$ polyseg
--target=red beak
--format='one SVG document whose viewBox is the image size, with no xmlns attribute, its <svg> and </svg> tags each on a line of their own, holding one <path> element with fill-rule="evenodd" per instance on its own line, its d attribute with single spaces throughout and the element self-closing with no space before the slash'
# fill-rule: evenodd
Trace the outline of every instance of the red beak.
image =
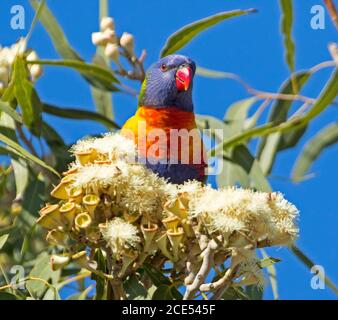
<svg viewBox="0 0 338 320">
<path fill-rule="evenodd" d="M 192 74 L 192 70 L 189 66 L 185 66 L 180 68 L 179 68 L 176 73 L 176 86 L 179 92 L 180 91 L 186 91 L 189 89 L 192 78 L 193 72 Z"/>
</svg>

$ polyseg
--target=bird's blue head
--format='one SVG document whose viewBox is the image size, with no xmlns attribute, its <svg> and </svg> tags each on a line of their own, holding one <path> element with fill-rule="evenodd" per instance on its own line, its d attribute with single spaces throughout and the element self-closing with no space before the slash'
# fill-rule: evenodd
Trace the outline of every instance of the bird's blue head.
<svg viewBox="0 0 338 320">
<path fill-rule="evenodd" d="M 143 83 L 139 98 L 139 106 L 147 106 L 157 108 L 164 108 L 170 106 L 175 106 L 186 111 L 193 111 L 192 91 L 193 85 L 193 79 L 196 69 L 196 64 L 188 57 L 181 55 L 170 55 L 161 59 L 150 67 L 146 74 L 146 77 Z"/>
</svg>

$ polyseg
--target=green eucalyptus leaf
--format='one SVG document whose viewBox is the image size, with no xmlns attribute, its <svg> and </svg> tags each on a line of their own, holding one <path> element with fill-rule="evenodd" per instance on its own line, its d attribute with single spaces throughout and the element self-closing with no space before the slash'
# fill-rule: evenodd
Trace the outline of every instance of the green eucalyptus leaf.
<svg viewBox="0 0 338 320">
<path fill-rule="evenodd" d="M 27 159 L 41 166 L 55 174 L 57 176 L 59 176 L 58 172 L 41 160 L 30 153 L 18 144 L 6 136 L 1 133 L 0 134 L 0 140 L 8 146 L 14 149 L 23 159 Z"/>
<path fill-rule="evenodd" d="M 0 111 L 2 111 L 6 113 L 10 116 L 16 121 L 20 123 L 22 123 L 22 119 L 21 115 L 16 112 L 9 104 L 9 103 L 2 101 L 0 101 Z"/>
<path fill-rule="evenodd" d="M 182 300 L 182 296 L 179 293 L 175 287 L 166 285 L 160 285 L 155 291 L 152 296 L 152 300 Z"/>
<path fill-rule="evenodd" d="M 33 298 L 38 299 L 42 298 L 45 293 L 49 287 L 42 280 L 49 282 L 52 279 L 54 275 L 59 272 L 51 270 L 50 257 L 47 253 L 42 253 L 39 257 L 29 275 L 31 277 L 36 278 L 40 280 L 28 280 L 26 283 L 26 287 L 30 294 Z"/>
<path fill-rule="evenodd" d="M 293 72 L 295 68 L 295 45 L 292 36 L 293 12 L 292 0 L 280 0 L 280 4 L 282 12 L 281 23 L 281 30 L 284 38 L 285 56 L 286 61 L 291 72 Z"/>
<path fill-rule="evenodd" d="M 235 10 L 226 12 L 222 12 L 205 18 L 194 22 L 185 26 L 177 31 L 168 38 L 166 43 L 161 52 L 161 57 L 163 57 L 174 53 L 182 48 L 201 32 L 227 19 L 228 19 L 246 14 L 255 12 L 257 10 L 251 9 L 246 10 Z"/>
<path fill-rule="evenodd" d="M 102 124 L 108 128 L 109 129 L 120 129 L 120 126 L 113 121 L 100 114 L 93 112 L 85 110 L 78 109 L 72 108 L 61 108 L 50 104 L 44 103 L 43 106 L 43 111 L 49 114 L 59 117 L 71 119 L 82 120 L 89 120 L 98 122 Z"/>
<path fill-rule="evenodd" d="M 306 126 L 284 133 L 277 132 L 261 139 L 258 149 L 258 157 L 264 173 L 267 175 L 271 172 L 274 163 L 278 152 L 294 146 L 296 145 L 306 130 Z M 269 117 L 269 122 L 273 122 L 279 124 L 287 120 L 289 111 L 293 103 L 291 100 L 277 100 L 271 110 Z M 300 90 L 312 75 L 308 72 L 300 72 L 294 75 L 294 78 L 297 83 L 298 90 Z M 293 94 L 292 80 L 288 79 L 282 86 L 279 92 L 282 94 Z"/>
<path fill-rule="evenodd" d="M 9 301 L 10 300 L 21 300 L 18 297 L 11 293 L 4 291 L 0 291 L 0 301 L 3 300 Z"/>
<path fill-rule="evenodd" d="M 334 144 L 338 141 L 338 122 L 329 125 L 323 129 L 318 132 L 313 138 L 309 140 L 299 155 L 294 166 L 292 173 L 292 177 L 293 181 L 298 182 L 302 180 L 313 163 L 320 155 L 325 149 Z"/>
<path fill-rule="evenodd" d="M 91 90 L 92 96 L 96 106 L 97 112 L 102 115 L 109 119 L 114 119 L 113 110 L 113 105 L 112 100 L 113 98 L 111 93 L 104 90 L 99 89 L 93 86 L 92 85 Z M 107 68 L 110 66 L 104 57 L 100 52 L 99 47 L 98 50 L 93 60 L 93 63 L 105 68 Z"/>
<path fill-rule="evenodd" d="M 144 287 L 135 274 L 131 274 L 126 281 L 123 282 L 124 289 L 127 295 L 127 299 L 130 300 L 150 300 L 156 288 L 157 287 L 153 286 L 147 289 Z"/>
<path fill-rule="evenodd" d="M 248 112 L 251 106 L 255 103 L 257 99 L 255 97 L 251 97 L 234 103 L 228 107 L 225 117 L 225 121 L 229 127 L 230 131 L 231 129 L 231 134 L 234 135 L 240 133 L 244 128 L 245 120 L 246 120 L 248 116 Z"/>
<path fill-rule="evenodd" d="M 22 113 L 22 119 L 24 124 L 33 132 L 37 135 L 39 135 L 41 123 L 41 115 L 42 109 L 40 100 L 35 90 L 33 84 L 29 80 L 29 75 L 25 64 L 25 60 L 19 55 L 15 59 L 13 65 L 13 70 L 9 87 L 12 93 L 9 98 L 13 99 L 12 95 L 14 96 L 17 102 L 20 106 Z"/>
<path fill-rule="evenodd" d="M 249 188 L 253 188 L 261 191 L 270 192 L 272 189 L 261 168 L 258 161 L 253 156 L 245 145 L 238 145 L 225 155 L 223 159 L 223 170 L 221 174 L 216 178 L 218 186 L 232 186 L 238 183 L 243 187 Z M 229 154 L 229 157 L 225 156 Z"/>
<path fill-rule="evenodd" d="M 100 89 L 110 91 L 118 91 L 120 90 L 112 83 L 119 84 L 120 82 L 115 76 L 112 71 L 95 64 L 87 63 L 83 61 L 77 60 L 38 60 L 36 61 L 29 61 L 28 63 L 32 64 L 36 64 L 53 66 L 66 67 L 77 70 L 79 72 L 83 75 L 87 77 L 88 81 L 94 86 Z"/>
</svg>

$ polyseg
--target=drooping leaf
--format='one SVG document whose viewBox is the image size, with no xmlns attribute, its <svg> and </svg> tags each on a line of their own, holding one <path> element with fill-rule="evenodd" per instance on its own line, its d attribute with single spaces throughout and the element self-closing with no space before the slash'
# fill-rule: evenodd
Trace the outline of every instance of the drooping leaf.
<svg viewBox="0 0 338 320">
<path fill-rule="evenodd" d="M 29 80 L 29 75 L 25 63 L 24 59 L 18 55 L 15 59 L 13 65 L 13 70 L 8 90 L 11 92 L 8 98 L 11 100 L 7 100 L 7 95 L 5 92 L 5 99 L 10 103 L 14 96 L 21 109 L 23 122 L 33 132 L 37 135 L 39 135 L 41 123 L 41 115 L 42 109 L 40 100 L 32 84 Z"/>
<path fill-rule="evenodd" d="M 11 293 L 4 291 L 0 291 L 0 300 L 7 300 L 5 301 L 12 300 L 18 300 L 18 297 Z"/>
<path fill-rule="evenodd" d="M 152 265 L 148 263 L 143 263 L 143 268 L 155 286 L 158 288 L 162 286 L 165 286 L 170 288 L 170 294 L 177 300 L 182 300 L 182 295 L 171 282 L 168 278 L 153 266 Z M 160 289 L 164 291 L 164 288 Z M 154 295 L 153 298 L 154 300 Z"/>
<path fill-rule="evenodd" d="M 231 186 L 239 184 L 243 187 L 249 188 L 253 188 L 262 191 L 269 192 L 272 190 L 268 181 L 263 173 L 258 161 L 252 155 L 246 146 L 242 145 L 237 145 L 230 153 L 226 153 L 231 156 L 229 157 L 225 156 L 223 162 L 223 169 L 222 173 L 218 175 L 216 179 L 218 186 L 222 187 L 225 186 Z"/>
<path fill-rule="evenodd" d="M 51 38 L 51 39 L 56 50 L 64 59 L 80 59 L 79 55 L 75 51 L 70 45 L 62 29 L 52 13 L 46 4 L 42 9 L 40 14 L 39 19 L 42 24 Z M 39 7 L 39 0 L 30 0 L 31 6 L 37 11 Z"/>
<path fill-rule="evenodd" d="M 248 296 L 250 300 L 261 300 L 263 299 L 264 289 L 256 285 L 245 286 L 245 292 L 247 296 Z"/>
<path fill-rule="evenodd" d="M 313 266 L 318 265 L 311 260 L 302 250 L 295 245 L 291 245 L 289 248 L 294 255 L 310 270 L 311 270 Z M 328 276 L 324 275 L 324 278 L 323 276 L 320 272 L 318 275 L 325 284 L 337 295 L 338 295 L 338 288 L 332 281 Z"/>
<path fill-rule="evenodd" d="M 67 67 L 76 70 L 82 74 L 88 77 L 88 79 L 91 79 L 90 83 L 94 86 L 103 90 L 114 91 L 120 91 L 114 84 L 119 84 L 120 82 L 115 76 L 112 71 L 95 64 L 91 64 L 78 60 L 38 60 L 36 61 L 30 61 L 27 63 L 34 64 L 47 65 L 52 66 Z"/>
<path fill-rule="evenodd" d="M 222 12 L 205 18 L 194 22 L 185 26 L 177 31 L 169 37 L 165 45 L 161 51 L 161 57 L 175 53 L 177 51 L 183 47 L 188 43 L 195 37 L 200 33 L 205 30 L 224 20 L 228 19 L 242 15 L 255 12 L 257 10 L 251 9 L 246 10 L 235 10 L 226 12 Z"/>
<path fill-rule="evenodd" d="M 0 101 L 0 111 L 2 111 L 6 113 L 10 116 L 16 121 L 20 123 L 22 123 L 22 119 L 21 115 L 16 112 L 7 102 Z"/>
<path fill-rule="evenodd" d="M 68 151 L 69 147 L 65 143 L 60 135 L 56 131 L 55 129 L 51 127 L 48 123 L 44 122 L 43 121 L 42 126 L 41 135 L 45 140 L 51 152 L 51 156 L 55 159 L 55 163 L 54 167 L 59 173 L 65 170 L 70 159 Z"/>
<path fill-rule="evenodd" d="M 258 148 L 258 157 L 264 173 L 267 175 L 271 172 L 277 153 L 280 151 L 296 145 L 299 140 L 305 132 L 306 127 L 302 127 L 285 133 L 276 132 L 266 137 L 262 138 Z M 287 120 L 289 111 L 292 105 L 293 101 L 289 100 L 277 100 L 272 107 L 269 117 L 269 122 L 273 122 L 279 124 Z M 308 72 L 301 72 L 294 75 L 294 78 L 297 82 L 297 87 L 299 91 L 311 76 L 312 75 Z M 293 94 L 292 80 L 288 79 L 282 86 L 279 92 L 282 94 Z"/>
<path fill-rule="evenodd" d="M 15 181 L 16 189 L 16 200 L 21 200 L 28 184 L 29 178 L 29 171 L 28 167 L 27 162 L 22 159 L 17 159 L 19 160 L 12 159 L 12 164 L 14 172 Z"/>
<path fill-rule="evenodd" d="M 228 108 L 225 117 L 225 121 L 230 130 L 232 135 L 234 135 L 240 133 L 243 129 L 245 121 L 247 118 L 250 107 L 256 102 L 256 98 L 255 97 L 251 97 L 234 103 Z"/>
<path fill-rule="evenodd" d="M 56 271 L 51 270 L 50 260 L 50 256 L 44 252 L 37 260 L 34 266 L 29 275 L 31 277 L 35 279 L 26 281 L 26 287 L 32 297 L 38 299 L 42 297 L 49 287 L 45 282 L 48 282 L 53 276 Z"/>
<path fill-rule="evenodd" d="M 41 166 L 55 174 L 57 176 L 59 176 L 58 172 L 41 160 L 30 153 L 18 144 L 4 135 L 0 133 L 0 141 L 1 141 L 18 152 L 18 156 L 19 154 L 23 159 L 27 159 Z"/>
<path fill-rule="evenodd" d="M 150 300 L 156 288 L 155 286 L 146 289 L 138 279 L 136 275 L 132 274 L 128 278 L 123 284 L 125 292 L 126 292 L 128 301 L 129 300 Z"/>
<path fill-rule="evenodd" d="M 329 125 L 320 131 L 311 139 L 307 143 L 299 155 L 294 166 L 292 173 L 292 178 L 294 182 L 301 181 L 313 163 L 320 155 L 326 148 L 338 142 L 338 122 Z"/>
<path fill-rule="evenodd" d="M 113 119 L 114 118 L 113 111 L 113 105 L 112 100 L 113 98 L 111 93 L 104 90 L 99 89 L 93 86 L 92 85 L 91 90 L 92 96 L 98 113 L 104 116 L 109 119 Z M 94 64 L 100 65 L 103 67 L 108 67 L 108 65 L 106 61 L 100 53 L 97 53 L 93 61 Z"/>
<path fill-rule="evenodd" d="M 284 38 L 285 56 L 286 61 L 291 72 L 295 70 L 295 60 L 294 56 L 295 46 L 294 42 L 292 38 L 293 13 L 293 11 L 292 0 L 280 0 L 281 10 L 282 10 L 281 25 L 281 30 Z"/>
<path fill-rule="evenodd" d="M 120 129 L 120 126 L 113 121 L 100 114 L 93 112 L 85 110 L 78 109 L 72 108 L 61 108 L 50 104 L 44 103 L 43 106 L 43 111 L 49 114 L 60 117 L 64 118 L 80 120 L 89 120 L 98 122 L 102 124 L 108 128 L 109 129 Z"/>
<path fill-rule="evenodd" d="M 178 292 L 177 289 L 175 287 L 166 285 L 160 285 L 155 291 L 152 296 L 152 300 L 181 300 L 182 298 L 183 297 L 179 294 L 176 293 Z"/>
<path fill-rule="evenodd" d="M 196 123 L 198 127 L 200 130 L 204 130 L 204 134 L 205 133 L 209 134 L 219 142 L 223 141 L 224 138 L 230 136 L 230 132 L 229 128 L 225 122 L 215 117 L 207 115 L 196 115 Z M 210 132 L 207 131 L 210 130 Z"/>
</svg>

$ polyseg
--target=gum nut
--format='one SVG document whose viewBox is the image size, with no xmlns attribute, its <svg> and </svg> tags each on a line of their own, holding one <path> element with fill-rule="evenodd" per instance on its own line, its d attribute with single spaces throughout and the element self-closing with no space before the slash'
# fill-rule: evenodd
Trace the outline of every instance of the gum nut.
<svg viewBox="0 0 338 320">
<path fill-rule="evenodd" d="M 75 203 L 69 202 L 62 205 L 59 210 L 60 212 L 67 221 L 68 224 L 71 225 L 72 225 L 75 217 L 76 209 Z"/>
<path fill-rule="evenodd" d="M 104 17 L 101 19 L 100 26 L 101 31 L 104 31 L 108 29 L 113 30 L 115 29 L 115 26 L 113 18 L 109 17 Z"/>
</svg>

